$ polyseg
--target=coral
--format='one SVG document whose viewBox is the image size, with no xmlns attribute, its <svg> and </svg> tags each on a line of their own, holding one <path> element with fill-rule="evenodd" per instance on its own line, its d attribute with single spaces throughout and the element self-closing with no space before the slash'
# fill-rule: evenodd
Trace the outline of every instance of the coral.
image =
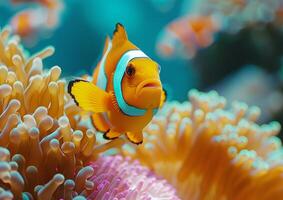
<svg viewBox="0 0 283 200">
<path fill-rule="evenodd" d="M 282 161 L 283 151 L 280 139 L 275 136 L 280 131 L 280 125 L 276 121 L 269 124 L 259 125 L 255 122 L 260 114 L 260 109 L 254 106 L 250 107 L 241 102 L 233 102 L 230 108 L 225 108 L 226 100 L 215 92 L 203 93 L 193 90 L 189 92 L 190 102 L 179 103 L 175 102 L 167 103 L 164 107 L 145 130 L 145 138 L 144 145 L 140 146 L 136 149 L 126 147 L 122 149 L 125 154 L 139 160 L 145 165 L 152 169 L 155 173 L 167 179 L 171 184 L 175 186 L 179 194 L 182 199 L 196 199 L 201 200 L 208 199 L 239 200 L 243 199 L 256 200 L 282 199 L 283 187 L 283 163 Z"/>
<path fill-rule="evenodd" d="M 132 161 L 128 158 L 124 158 L 121 156 L 117 155 L 115 156 L 109 156 L 101 157 L 95 162 L 91 164 L 91 166 L 95 172 L 89 180 L 94 184 L 95 189 L 89 194 L 88 199 L 103 199 L 107 200 L 118 199 L 141 199 L 139 200 L 152 199 L 175 200 L 179 199 L 176 195 L 175 189 L 164 180 L 157 177 L 147 168 L 140 165 L 139 161 Z"/>
<path fill-rule="evenodd" d="M 21 47 L 19 37 L 11 35 L 9 28 L 4 28 L 0 34 L 0 147 L 0 199 L 37 199 L 42 200 L 64 198 L 65 200 L 72 199 L 84 199 L 83 195 L 79 196 L 89 190 L 92 190 L 94 185 L 87 179 L 94 173 L 93 169 L 86 165 L 91 161 L 95 161 L 100 153 L 112 147 L 118 146 L 123 143 L 122 138 L 105 144 L 101 144 L 96 141 L 96 131 L 92 129 L 88 129 L 83 123 L 82 117 L 79 116 L 80 111 L 65 91 L 65 81 L 59 79 L 61 71 L 60 67 L 56 66 L 45 72 L 43 70 L 42 58 L 43 59 L 53 54 L 54 49 L 49 47 L 33 56 L 28 56 L 26 51 Z"/>
</svg>

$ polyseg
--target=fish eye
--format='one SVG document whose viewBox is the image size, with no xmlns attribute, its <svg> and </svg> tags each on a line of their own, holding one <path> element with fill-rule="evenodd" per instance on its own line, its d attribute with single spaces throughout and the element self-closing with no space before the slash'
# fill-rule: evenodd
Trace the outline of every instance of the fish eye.
<svg viewBox="0 0 283 200">
<path fill-rule="evenodd" d="M 135 75 L 135 71 L 136 71 L 133 65 L 131 64 L 129 64 L 126 69 L 126 72 L 127 76 L 132 77 Z"/>
</svg>

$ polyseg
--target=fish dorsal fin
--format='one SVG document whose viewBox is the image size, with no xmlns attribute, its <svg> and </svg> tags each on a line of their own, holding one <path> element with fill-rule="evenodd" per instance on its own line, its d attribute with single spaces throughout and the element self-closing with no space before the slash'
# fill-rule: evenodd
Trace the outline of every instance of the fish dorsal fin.
<svg viewBox="0 0 283 200">
<path fill-rule="evenodd" d="M 105 40 L 104 49 L 103 48 L 103 53 L 104 55 L 107 50 L 109 45 L 110 45 L 111 41 L 111 40 L 109 36 L 107 36 Z"/>
<path fill-rule="evenodd" d="M 119 45 L 124 42 L 128 40 L 127 34 L 125 29 L 123 25 L 119 23 L 118 24 L 117 22 L 116 27 L 113 33 L 113 39 L 112 37 L 113 46 L 115 45 Z"/>
</svg>

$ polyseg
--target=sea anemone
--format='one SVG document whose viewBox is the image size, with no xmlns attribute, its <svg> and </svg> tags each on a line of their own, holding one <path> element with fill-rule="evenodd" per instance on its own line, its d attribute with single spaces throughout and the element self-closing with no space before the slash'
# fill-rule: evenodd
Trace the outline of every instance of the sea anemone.
<svg viewBox="0 0 283 200">
<path fill-rule="evenodd" d="M 208 199 L 239 200 L 243 199 L 258 200 L 282 199 L 283 187 L 283 151 L 280 139 L 275 136 L 280 131 L 280 125 L 276 121 L 269 124 L 259 125 L 255 123 L 260 113 L 260 109 L 254 106 L 250 107 L 243 103 L 239 102 L 233 102 L 230 109 L 225 108 L 226 100 L 215 92 L 203 93 L 193 90 L 189 92 L 190 102 L 179 103 L 173 102 L 165 104 L 164 107 L 148 126 L 145 130 L 145 139 L 144 144 L 135 149 L 127 147 L 123 149 L 124 154 L 140 161 L 158 175 L 168 180 L 171 184 L 175 186 L 179 195 L 183 199 L 194 199 L 203 200 Z"/>
<path fill-rule="evenodd" d="M 43 72 L 43 67 L 42 60 L 53 53 L 53 48 L 49 47 L 33 56 L 29 57 L 26 52 L 19 43 L 19 37 L 11 35 L 9 28 L 4 28 L 0 33 L 0 148 L 0 199 L 36 199 L 43 200 L 63 198 L 67 200 L 84 193 L 89 190 L 93 190 L 93 184 L 87 180 L 94 173 L 93 169 L 86 165 L 91 161 L 95 161 L 98 157 L 99 153 L 103 152 L 112 147 L 122 145 L 124 140 L 120 139 L 103 144 L 99 144 L 96 140 L 96 131 L 93 129 L 89 129 L 83 123 L 82 117 L 80 117 L 80 110 L 74 103 L 68 95 L 65 89 L 65 80 L 58 80 L 61 72 L 60 67 L 56 66 L 52 67 L 49 71 Z"/>
<path fill-rule="evenodd" d="M 133 161 L 129 158 L 125 158 L 121 156 L 118 155 L 114 156 L 107 156 L 101 157 L 95 162 L 90 165 L 93 168 L 94 172 L 93 176 L 89 179 L 94 185 L 95 190 L 94 190 L 88 195 L 88 199 L 102 199 L 106 200 L 119 199 L 128 199 L 143 200 L 152 199 L 173 200 L 177 200 L 179 199 L 176 195 L 175 189 L 164 180 L 157 177 L 147 168 L 143 166 L 142 167 L 138 161 Z"/>
</svg>

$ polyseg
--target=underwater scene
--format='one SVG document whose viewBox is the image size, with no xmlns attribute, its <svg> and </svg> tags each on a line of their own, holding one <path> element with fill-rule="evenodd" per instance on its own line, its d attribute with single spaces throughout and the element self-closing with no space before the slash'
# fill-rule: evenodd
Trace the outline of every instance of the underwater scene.
<svg viewBox="0 0 283 200">
<path fill-rule="evenodd" d="M 0 200 L 237 200 L 283 200 L 283 132 L 281 126 L 283 122 L 283 0 L 0 0 Z"/>
</svg>

